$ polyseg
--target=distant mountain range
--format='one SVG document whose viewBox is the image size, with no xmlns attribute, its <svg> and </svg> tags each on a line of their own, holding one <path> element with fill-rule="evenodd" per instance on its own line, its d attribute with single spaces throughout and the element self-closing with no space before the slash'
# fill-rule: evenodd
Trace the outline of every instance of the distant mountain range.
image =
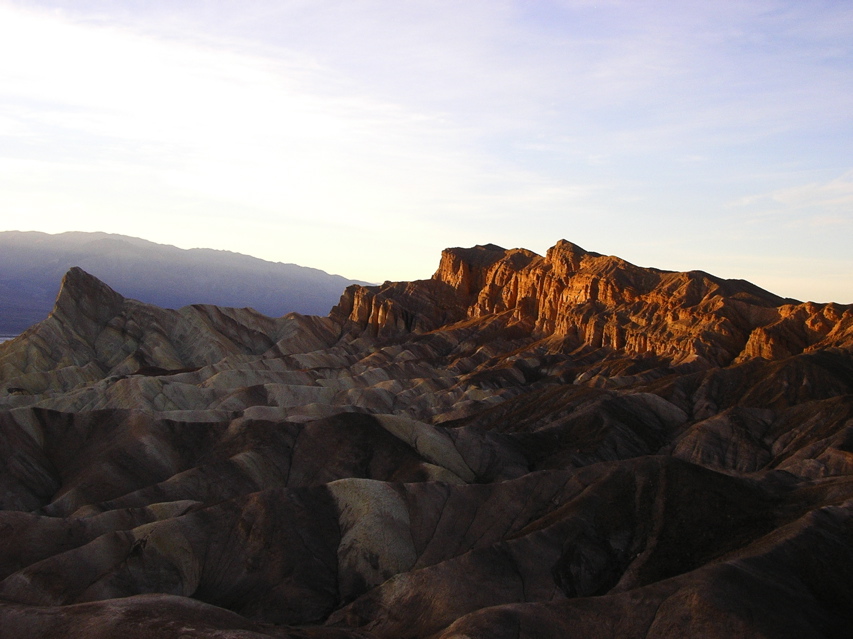
<svg viewBox="0 0 853 639">
<path fill-rule="evenodd" d="M 53 306 L 62 277 L 71 267 L 78 266 L 131 298 L 162 307 L 173 308 L 199 303 L 238 308 L 250 307 L 268 316 L 277 317 L 290 312 L 326 315 L 348 285 L 361 282 L 294 264 L 276 263 L 232 252 L 209 249 L 182 249 L 127 236 L 103 233 L 69 232 L 55 235 L 36 232 L 0 231 L 0 335 L 17 334 L 46 317 Z"/>
</svg>

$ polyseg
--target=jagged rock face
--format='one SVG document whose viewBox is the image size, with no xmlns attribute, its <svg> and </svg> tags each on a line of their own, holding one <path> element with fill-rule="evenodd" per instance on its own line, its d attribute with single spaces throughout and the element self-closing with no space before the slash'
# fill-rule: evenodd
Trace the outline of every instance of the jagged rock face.
<svg viewBox="0 0 853 639">
<path fill-rule="evenodd" d="M 591 253 L 563 240 L 550 249 L 544 259 L 524 250 L 505 251 L 493 246 L 465 250 L 447 249 L 433 279 L 451 284 L 468 303 L 468 316 L 477 317 L 512 311 L 513 321 L 532 323 L 534 330 L 546 335 L 556 334 L 570 337 L 575 344 L 635 354 L 652 353 L 680 362 L 698 358 L 716 364 L 726 364 L 737 358 L 765 357 L 770 360 L 791 355 L 818 344 L 822 346 L 852 344 L 853 310 L 835 305 L 791 304 L 746 282 L 721 280 L 702 272 L 675 273 L 637 267 L 620 259 Z"/>
<path fill-rule="evenodd" d="M 77 268 L 67 274 L 52 316 L 0 350 L 0 638 L 78 636 L 108 639 L 195 637 L 391 638 L 716 637 L 846 636 L 853 619 L 853 363 L 850 307 L 786 301 L 744 282 L 640 268 L 560 241 L 546 256 L 489 245 L 445 251 L 433 280 L 349 288 L 328 318 L 293 315 L 273 320 L 247 309 L 196 306 L 168 311 L 127 299 Z"/>
<path fill-rule="evenodd" d="M 465 308 L 460 303 L 454 290 L 436 279 L 408 283 L 390 283 L 377 287 L 354 285 L 347 288 L 339 304 L 333 308 L 330 317 L 341 323 L 354 325 L 375 337 L 391 338 L 413 333 L 425 333 L 459 321 L 465 318 Z"/>
<path fill-rule="evenodd" d="M 339 320 L 349 320 L 377 335 L 382 330 L 389 335 L 429 331 L 460 318 L 489 318 L 503 313 L 507 322 L 528 328 L 534 336 L 564 336 L 573 347 L 602 348 L 631 355 L 652 354 L 673 362 L 721 365 L 756 357 L 778 359 L 810 349 L 853 344 L 853 309 L 835 304 L 792 303 L 744 281 L 723 280 L 699 271 L 680 273 L 637 267 L 621 259 L 588 252 L 563 240 L 550 249 L 544 258 L 524 249 L 505 250 L 494 245 L 444 250 L 438 270 L 430 281 L 367 287 L 351 286 L 332 315 Z M 454 296 L 437 283 L 447 284 L 455 292 Z"/>
</svg>

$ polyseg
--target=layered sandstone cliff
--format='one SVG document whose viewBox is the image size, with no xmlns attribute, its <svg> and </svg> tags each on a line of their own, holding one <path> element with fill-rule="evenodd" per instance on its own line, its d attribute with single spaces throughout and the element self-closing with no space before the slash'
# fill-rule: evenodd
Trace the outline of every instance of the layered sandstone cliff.
<svg viewBox="0 0 853 639">
<path fill-rule="evenodd" d="M 349 321 L 375 335 L 395 335 L 432 330 L 451 322 L 500 316 L 506 324 L 522 327 L 538 338 L 553 336 L 564 338 L 568 348 L 604 349 L 625 354 L 660 356 L 675 364 L 723 365 L 756 357 L 775 359 L 814 349 L 853 346 L 853 308 L 846 305 L 805 303 L 781 298 L 743 280 L 724 280 L 700 271 L 672 272 L 635 266 L 621 259 L 589 252 L 563 239 L 542 256 L 523 249 L 507 250 L 494 245 L 446 249 L 431 280 L 374 287 L 350 286 L 331 316 L 340 321 Z"/>
</svg>

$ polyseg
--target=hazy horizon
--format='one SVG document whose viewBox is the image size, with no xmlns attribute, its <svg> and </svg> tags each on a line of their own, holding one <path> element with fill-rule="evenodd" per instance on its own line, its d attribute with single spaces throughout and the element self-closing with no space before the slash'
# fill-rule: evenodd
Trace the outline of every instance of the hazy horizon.
<svg viewBox="0 0 853 639">
<path fill-rule="evenodd" d="M 0 207 L 4 230 L 113 232 L 182 248 L 214 248 L 368 281 L 429 278 L 444 247 L 491 243 L 543 253 L 560 239 L 643 266 L 674 270 L 703 270 L 725 278 L 746 279 L 783 297 L 853 303 L 853 153 L 853 5 L 835 2 L 668 3 L 619 1 L 389 2 L 154 2 L 122 6 L 103 0 L 0 1 Z"/>
<path fill-rule="evenodd" d="M 296 266 L 321 272 L 334 277 L 342 277 L 355 280 L 339 273 L 333 273 L 308 265 L 302 265 L 282 260 L 268 260 L 264 258 L 233 250 L 201 246 L 197 246 L 185 248 L 164 242 L 158 242 L 147 238 L 118 233 L 113 233 L 101 231 L 82 231 L 72 230 L 53 233 L 42 231 L 14 229 L 0 230 L 0 234 L 5 233 L 19 233 L 23 234 L 38 233 L 57 238 L 63 235 L 83 235 L 92 236 L 101 235 L 145 242 L 149 242 L 163 247 L 191 251 L 211 251 L 228 253 L 288 266 Z"/>
</svg>

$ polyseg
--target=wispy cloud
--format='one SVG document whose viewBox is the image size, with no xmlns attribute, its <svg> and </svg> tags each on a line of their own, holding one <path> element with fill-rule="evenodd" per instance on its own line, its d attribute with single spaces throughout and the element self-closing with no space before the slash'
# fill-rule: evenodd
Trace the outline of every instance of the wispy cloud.
<svg viewBox="0 0 853 639">
<path fill-rule="evenodd" d="M 853 219 L 853 169 L 844 174 L 832 180 L 822 183 L 812 183 L 777 191 L 770 196 L 773 200 L 787 206 L 799 208 L 818 208 L 828 210 L 844 210 Z"/>
<path fill-rule="evenodd" d="M 771 206 L 795 213 L 804 212 L 821 212 L 813 219 L 822 220 L 821 224 L 832 224 L 844 221 L 853 222 L 853 168 L 840 176 L 824 182 L 811 182 L 758 194 L 745 196 L 730 203 L 731 207 L 766 207 Z"/>
</svg>

